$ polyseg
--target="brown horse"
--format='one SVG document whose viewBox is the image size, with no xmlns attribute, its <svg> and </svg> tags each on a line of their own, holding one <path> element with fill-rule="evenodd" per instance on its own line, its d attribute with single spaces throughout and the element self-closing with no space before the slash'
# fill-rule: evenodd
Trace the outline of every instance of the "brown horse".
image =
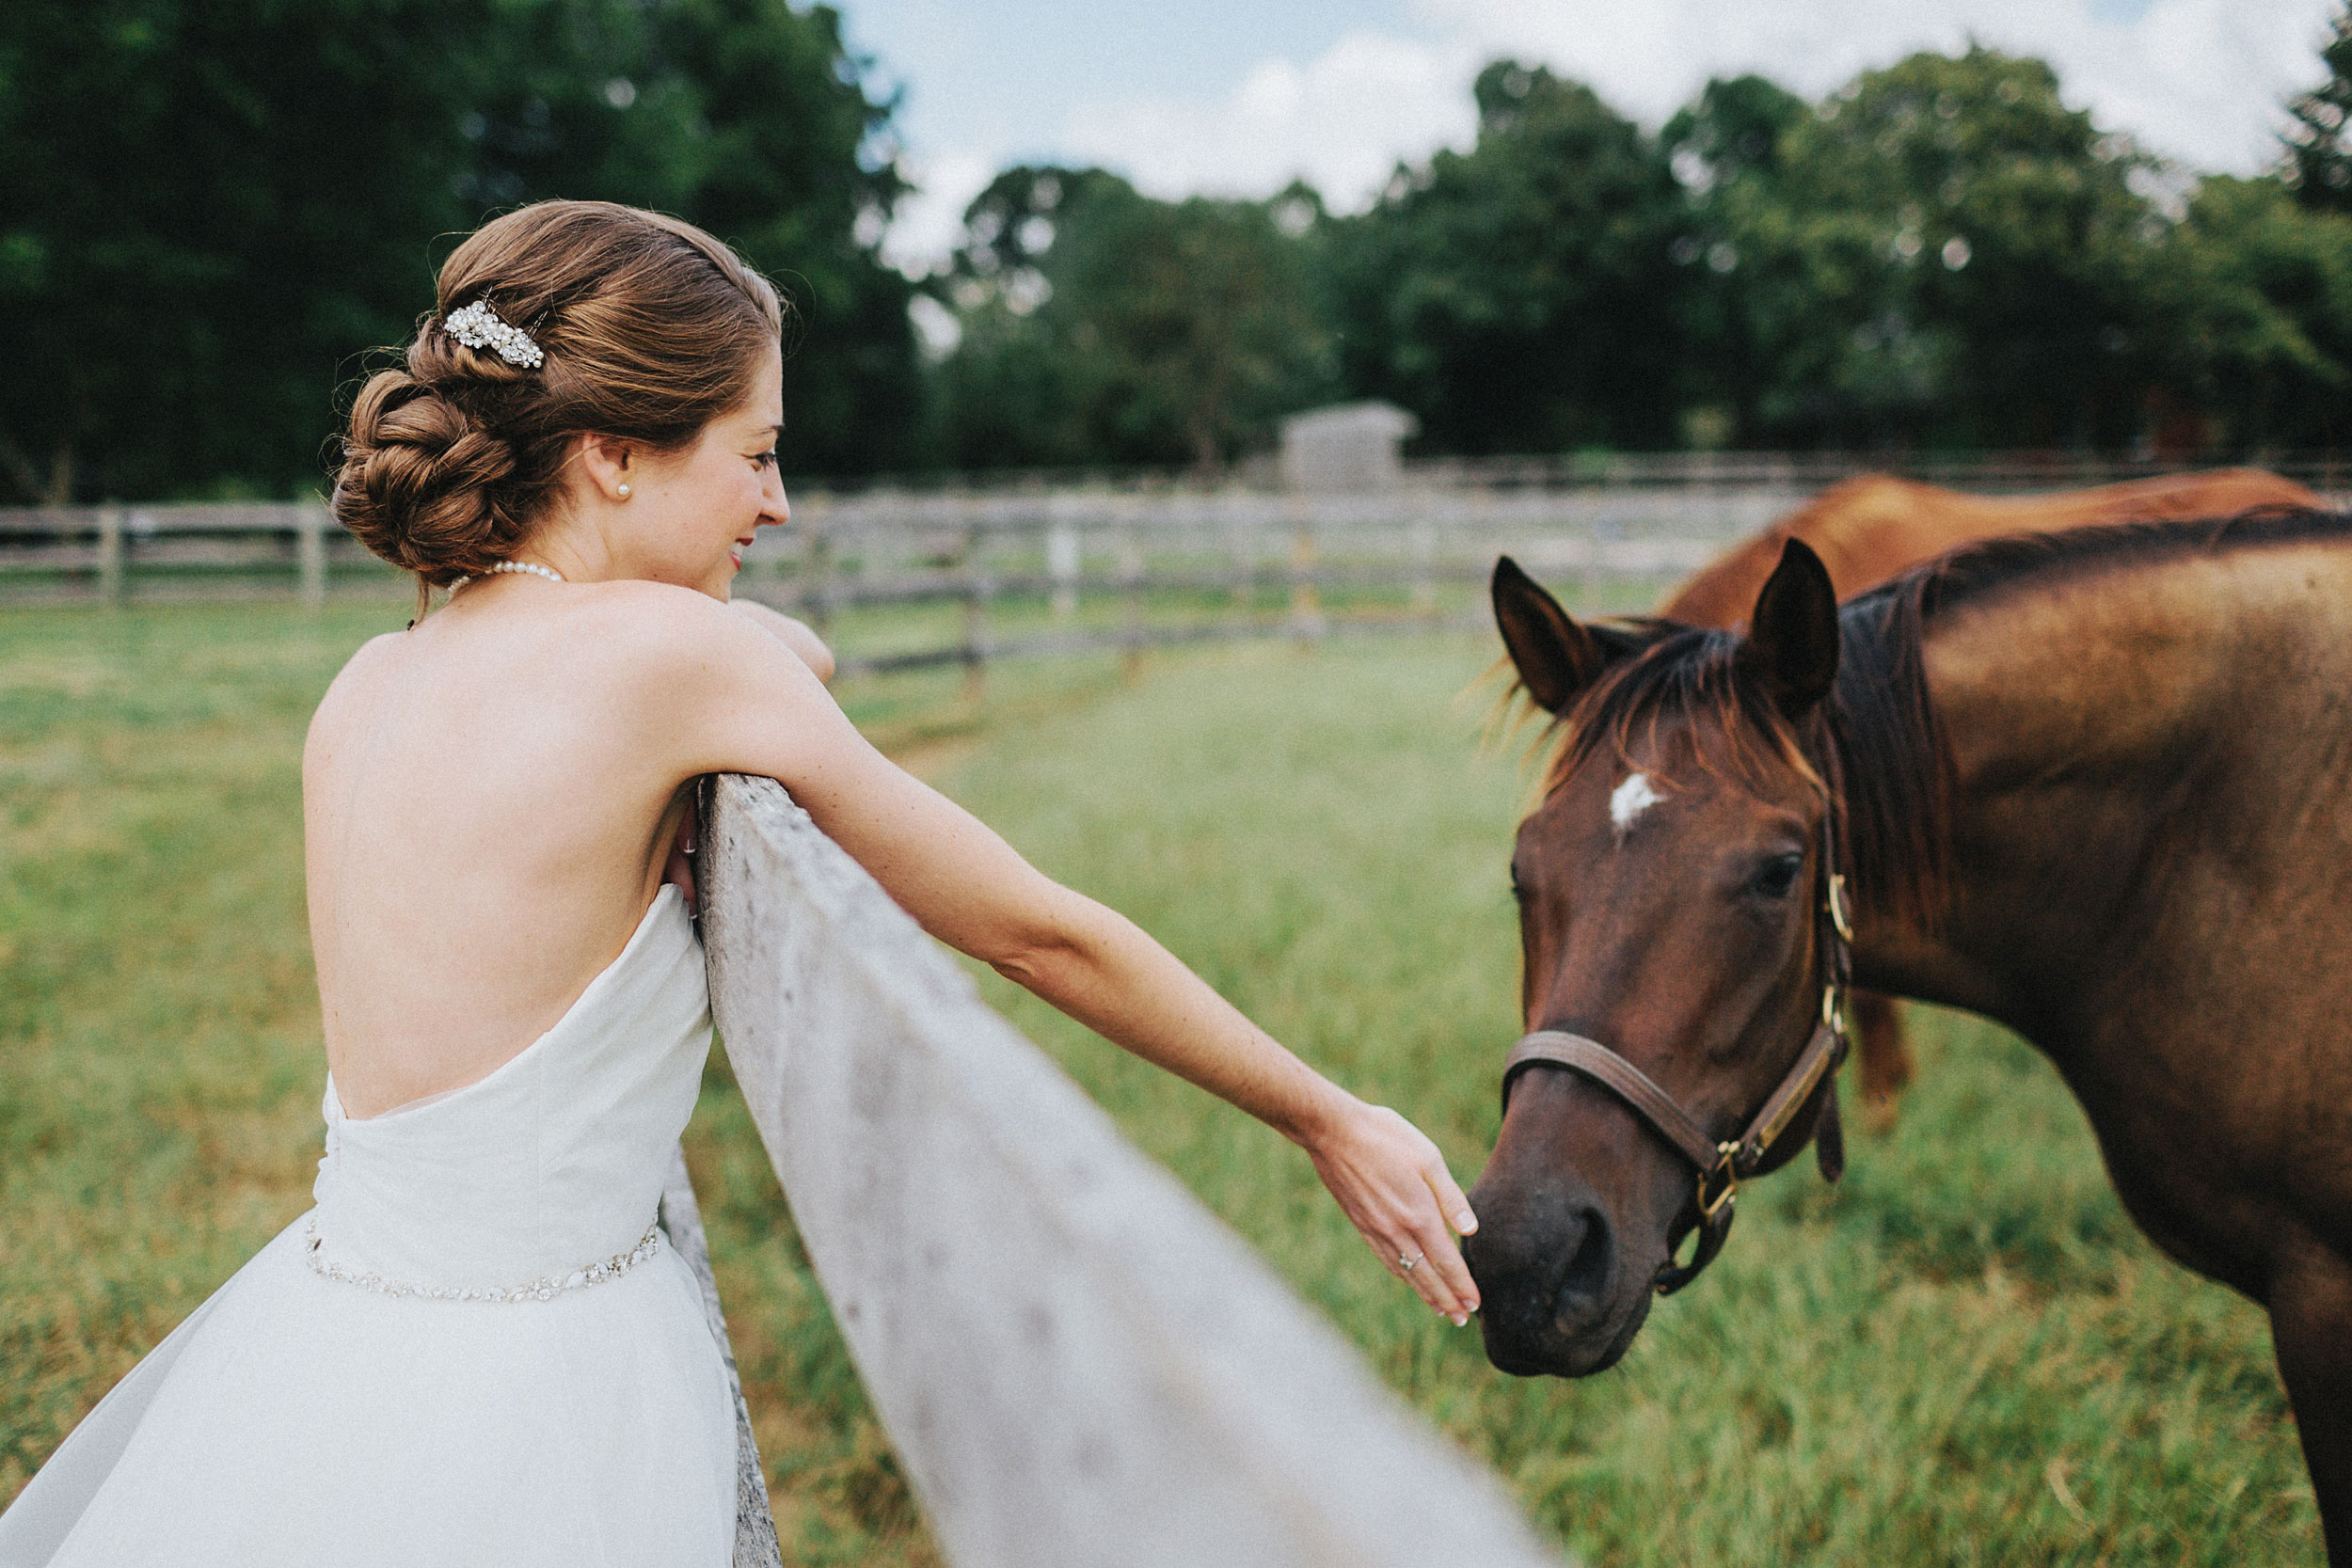
<svg viewBox="0 0 2352 1568">
<path fill-rule="evenodd" d="M 1839 608 L 1818 559 L 1790 542 L 1743 635 L 1655 622 L 1581 626 L 1506 560 L 1494 574 L 1497 619 L 1529 695 L 1564 722 L 1547 798 L 1521 826 L 1512 866 L 1522 911 L 1525 1026 L 1583 1038 L 1581 1060 L 1553 1052 L 1517 1075 L 1493 1158 L 1470 1196 L 1483 1224 L 1468 1243 L 1489 1357 L 1504 1371 L 1584 1375 L 1622 1355 L 1705 1203 L 1727 1219 L 1731 1180 L 1785 1161 L 1828 1118 L 1836 1086 L 1800 1075 L 1844 943 L 1825 911 L 1832 845 L 1852 885 L 1851 978 L 1872 988 L 1971 1009 L 2009 1025 L 2048 1054 L 2086 1110 L 2124 1205 L 2162 1250 L 2266 1307 L 2334 1564 L 2352 1565 L 2352 517 L 2293 511 L 2217 523 L 2133 525 L 1979 545 Z M 1695 1181 L 1692 1167 L 1794 1086 L 1787 1133 Z M 1597 1068 L 1597 1056 L 1639 1071 L 1692 1135 Z"/>
<path fill-rule="evenodd" d="M 1673 591 L 1657 612 L 1666 620 L 1737 630 L 1791 538 L 1802 540 L 1821 559 L 1840 600 L 1854 596 L 1957 546 L 1994 537 L 2125 522 L 2224 516 L 2260 506 L 2317 507 L 2322 499 L 2300 484 L 2263 470 L 2240 467 L 2179 474 L 2048 494 L 1980 498 L 1884 475 L 1861 476 L 1831 486 L 1802 508 L 1731 549 Z M 1882 1121 L 1891 1117 L 1893 1101 L 1913 1077 L 1914 1062 L 1891 1000 L 1874 991 L 1857 991 L 1851 1000 L 1865 1102 Z"/>
</svg>

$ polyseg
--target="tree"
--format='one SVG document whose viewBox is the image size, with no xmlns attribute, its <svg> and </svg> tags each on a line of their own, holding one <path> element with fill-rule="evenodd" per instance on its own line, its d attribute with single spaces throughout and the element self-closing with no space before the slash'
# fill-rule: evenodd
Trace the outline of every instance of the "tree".
<svg viewBox="0 0 2352 1568">
<path fill-rule="evenodd" d="M 878 261 L 879 221 L 900 189 L 883 143 L 889 106 L 867 100 L 830 9 L 796 12 L 783 0 L 45 0 L 18 7 L 0 44 L 0 297 L 15 356 L 0 392 L 0 488 L 53 499 L 299 493 L 319 483 L 336 388 L 358 372 L 367 345 L 404 342 L 431 298 L 437 258 L 490 213 L 542 195 L 601 196 L 664 208 L 712 227 L 784 279 L 804 310 L 806 345 L 787 373 L 787 446 L 801 466 L 856 467 L 890 461 L 913 423 L 916 384 L 904 284 Z"/>
<path fill-rule="evenodd" d="M 646 204 L 679 214 L 726 239 L 786 290 L 799 309 L 802 324 L 786 373 L 786 452 L 803 472 L 866 472 L 914 459 L 924 394 L 907 310 L 914 287 L 880 260 L 879 246 L 890 212 L 904 190 L 887 132 L 893 104 L 867 98 L 862 64 L 846 52 L 837 10 L 822 5 L 796 10 L 787 0 L 668 0 L 647 8 L 646 85 L 683 124 L 656 145 L 690 150 L 674 196 L 648 191 Z"/>
<path fill-rule="evenodd" d="M 287 7 L 180 6 L 166 0 L 115 0 L 96 6 L 39 5 L 17 8 L 0 106 L 0 247 L 12 363 L 0 387 L 0 457 L 14 489 L 61 501 L 78 496 L 184 494 L 229 475 L 275 491 L 315 477 L 338 362 L 357 348 L 404 336 L 433 236 L 460 221 L 448 179 L 466 155 L 458 125 L 479 29 L 457 0 L 374 0 Z"/>
<path fill-rule="evenodd" d="M 1731 214 L 1776 203 L 1784 139 L 1812 113 L 1804 101 L 1759 76 L 1709 80 L 1695 103 L 1673 116 L 1661 133 L 1661 147 L 1690 202 L 1685 227 L 1667 245 L 1669 261 L 1691 271 L 1674 296 L 1681 310 L 1681 340 L 1691 344 L 1677 389 L 1685 409 L 1685 432 L 1716 445 L 1751 442 L 1772 423 L 1767 402 L 1780 379 L 1772 356 L 1780 350 L 1756 297 L 1757 267 L 1740 270 Z"/>
<path fill-rule="evenodd" d="M 2305 208 L 2319 212 L 2352 213 L 2352 6 L 2347 6 L 2336 18 L 2320 54 L 2328 70 L 2328 79 L 2319 87 L 2292 99 L 2286 106 L 2295 124 L 2286 134 L 2286 183 Z"/>
<path fill-rule="evenodd" d="M 1342 379 L 1353 393 L 1393 400 L 1420 416 L 1426 446 L 1464 452 L 1558 451 L 1587 444 L 1655 447 L 1675 441 L 1681 324 L 1673 295 L 1679 280 L 1666 259 L 1683 202 L 1659 148 L 1584 87 L 1538 69 L 1501 60 L 1483 70 L 1473 86 L 1481 125 L 1471 152 L 1440 151 L 1420 169 L 1401 167 L 1369 214 L 1334 222 L 1325 239 L 1327 309 L 1337 331 Z"/>
<path fill-rule="evenodd" d="M 2178 230 L 2168 237 L 2161 269 L 2151 269 L 2149 314 L 2164 323 L 2161 392 L 2168 407 L 2199 414 L 2211 428 L 2199 434 L 2244 449 L 2343 446 L 2352 432 L 2344 399 L 2352 387 L 2352 214 L 2309 208 L 2281 179 L 2210 177 L 2201 183 Z"/>
<path fill-rule="evenodd" d="M 1273 417 L 1308 400 L 1315 375 L 1317 336 L 1295 230 L 1314 221 L 1312 193 L 1294 190 L 1266 202 L 1152 199 L 1103 170 L 1021 166 L 1004 173 L 966 209 L 965 236 L 945 290 L 958 309 L 965 336 L 940 373 L 948 459 L 962 466 L 1187 462 L 1211 468 L 1268 436 Z"/>
<path fill-rule="evenodd" d="M 2140 301 L 2151 251 L 2166 224 L 2141 187 L 2159 166 L 2124 137 L 2101 134 L 2087 114 L 2066 108 L 2047 65 L 1976 46 L 1955 58 L 1925 53 L 1864 75 L 1803 117 L 1773 111 L 1780 128 L 1770 157 L 1701 185 L 1693 230 L 1675 251 L 1684 268 L 1709 273 L 1730 352 L 1708 356 L 1730 380 L 1717 394 L 1739 410 L 1745 438 L 1806 443 L 1932 442 L 1949 445 L 2121 445 L 2132 436 L 2155 355 Z M 1695 154 L 1710 113 L 1708 102 L 1668 134 Z"/>
</svg>

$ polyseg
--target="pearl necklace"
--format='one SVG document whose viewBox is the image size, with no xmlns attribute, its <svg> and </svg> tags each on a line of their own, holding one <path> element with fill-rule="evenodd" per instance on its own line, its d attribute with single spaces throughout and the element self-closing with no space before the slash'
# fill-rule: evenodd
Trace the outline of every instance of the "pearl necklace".
<svg viewBox="0 0 2352 1568">
<path fill-rule="evenodd" d="M 562 583 L 565 581 L 562 575 L 550 567 L 533 562 L 512 561 L 503 561 L 495 563 L 486 569 L 485 575 L 527 573 L 540 577 L 551 582 Z"/>
<path fill-rule="evenodd" d="M 556 583 L 564 583 L 566 579 L 555 570 L 548 566 L 533 562 L 511 561 L 503 561 L 491 564 L 482 575 L 530 574 Z M 449 591 L 453 594 L 476 578 L 465 576 L 452 583 Z"/>
</svg>

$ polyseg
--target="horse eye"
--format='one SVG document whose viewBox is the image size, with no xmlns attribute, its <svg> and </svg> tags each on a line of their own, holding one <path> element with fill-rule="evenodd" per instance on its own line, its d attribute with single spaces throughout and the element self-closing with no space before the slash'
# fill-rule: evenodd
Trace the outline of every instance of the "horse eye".
<svg viewBox="0 0 2352 1568">
<path fill-rule="evenodd" d="M 1761 895 L 1776 899 L 1785 897 L 1792 891 L 1804 862 L 1801 855 L 1783 854 L 1767 861 L 1757 872 L 1752 883 L 1753 890 Z"/>
</svg>

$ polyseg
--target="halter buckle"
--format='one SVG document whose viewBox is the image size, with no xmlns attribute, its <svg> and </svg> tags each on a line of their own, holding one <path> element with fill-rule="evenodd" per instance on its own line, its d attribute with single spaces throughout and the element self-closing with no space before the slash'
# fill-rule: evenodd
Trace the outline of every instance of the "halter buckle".
<svg viewBox="0 0 2352 1568">
<path fill-rule="evenodd" d="M 1734 1141 L 1718 1144 L 1719 1162 L 1713 1166 L 1700 1172 L 1697 1182 L 1696 1202 L 1702 1223 L 1712 1223 L 1719 1212 L 1735 1200 L 1740 1182 L 1736 1163 L 1740 1146 Z M 1722 1182 L 1721 1188 L 1710 1197 L 1708 1192 L 1710 1182 L 1718 1180 Z"/>
<path fill-rule="evenodd" d="M 1833 927 L 1840 939 L 1849 943 L 1852 942 L 1853 936 L 1845 899 L 1845 879 L 1842 873 L 1832 872 L 1827 879 L 1827 906 Z"/>
</svg>

